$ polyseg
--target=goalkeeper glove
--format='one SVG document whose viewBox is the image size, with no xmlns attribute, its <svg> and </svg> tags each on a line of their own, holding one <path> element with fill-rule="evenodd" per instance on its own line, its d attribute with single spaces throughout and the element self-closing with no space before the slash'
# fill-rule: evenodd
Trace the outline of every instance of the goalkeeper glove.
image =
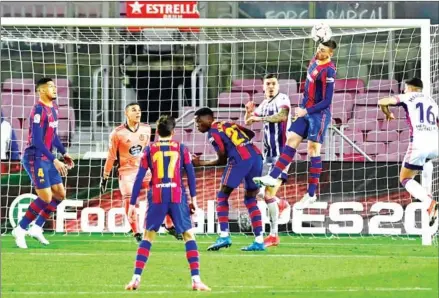
<svg viewBox="0 0 439 298">
<path fill-rule="evenodd" d="M 101 178 L 100 187 L 100 191 L 101 195 L 106 192 L 108 178 Z"/>
</svg>

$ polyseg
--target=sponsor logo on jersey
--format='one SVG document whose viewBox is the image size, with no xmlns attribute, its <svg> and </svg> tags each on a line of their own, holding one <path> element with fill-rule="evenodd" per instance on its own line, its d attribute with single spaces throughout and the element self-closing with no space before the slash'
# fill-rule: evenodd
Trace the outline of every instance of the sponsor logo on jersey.
<svg viewBox="0 0 439 298">
<path fill-rule="evenodd" d="M 40 114 L 35 114 L 33 118 L 33 123 L 38 123 L 36 124 L 40 123 L 41 118 Z"/>
<path fill-rule="evenodd" d="M 54 122 L 49 122 L 49 127 L 53 128 L 57 128 L 58 126 L 58 121 L 52 121 Z"/>
<path fill-rule="evenodd" d="M 142 146 L 140 145 L 134 145 L 136 146 L 132 146 L 129 150 L 129 153 L 134 156 L 139 156 L 141 154 L 142 150 Z"/>
<path fill-rule="evenodd" d="M 172 188 L 177 187 L 177 184 L 174 182 L 170 182 L 166 183 L 161 183 L 154 185 L 158 188 Z"/>
</svg>

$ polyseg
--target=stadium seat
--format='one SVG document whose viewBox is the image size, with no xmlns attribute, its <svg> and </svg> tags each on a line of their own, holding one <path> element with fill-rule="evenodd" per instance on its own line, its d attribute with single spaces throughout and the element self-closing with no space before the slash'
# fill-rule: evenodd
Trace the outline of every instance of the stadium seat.
<svg viewBox="0 0 439 298">
<path fill-rule="evenodd" d="M 293 79 L 280 79 L 279 82 L 279 92 L 286 94 L 297 93 L 297 81 Z"/>
<path fill-rule="evenodd" d="M 378 107 L 378 101 L 381 97 L 382 99 L 381 93 L 362 93 L 364 94 L 359 94 L 355 95 L 354 101 L 356 106 L 371 106 Z"/>
<path fill-rule="evenodd" d="M 354 108 L 354 115 L 353 115 L 355 119 L 371 119 L 384 120 L 385 116 L 378 107 L 357 106 L 356 106 Z"/>
<path fill-rule="evenodd" d="M 402 142 L 409 142 L 410 140 L 410 132 L 407 128 L 407 130 L 403 130 L 400 134 L 399 137 L 399 141 Z"/>
<path fill-rule="evenodd" d="M 22 154 L 27 144 L 28 138 L 28 130 L 18 129 L 14 129 L 15 135 L 16 136 L 19 149 L 20 153 Z"/>
<path fill-rule="evenodd" d="M 252 99 L 254 103 L 256 106 L 260 105 L 265 98 L 265 94 L 263 93 L 255 93 L 254 95 L 253 93 Z"/>
<path fill-rule="evenodd" d="M 406 119 L 406 114 L 405 110 L 401 107 L 395 106 L 397 107 L 390 107 L 390 110 L 394 115 L 396 119 Z"/>
<path fill-rule="evenodd" d="M 70 123 L 69 121 L 61 120 L 59 121 L 58 122 L 58 128 L 57 133 L 61 140 L 64 144 L 69 143 L 71 135 L 70 132 L 71 128 L 69 124 Z"/>
<path fill-rule="evenodd" d="M 254 142 L 262 142 L 263 140 L 264 132 L 260 130 L 253 131 L 255 132 L 255 137 L 253 139 Z"/>
<path fill-rule="evenodd" d="M 380 131 L 376 130 L 378 131 L 371 131 L 367 133 L 366 140 L 368 142 L 386 142 L 386 143 L 398 140 L 399 136 L 398 132 L 394 131 Z"/>
<path fill-rule="evenodd" d="M 21 129 L 22 129 L 21 125 L 21 121 L 17 118 L 10 118 L 12 119 L 7 119 L 7 120 L 11 125 L 11 126 L 14 130 Z"/>
<path fill-rule="evenodd" d="M 380 92 L 390 94 L 397 94 L 398 92 L 398 81 L 396 80 L 370 80 L 367 89 L 368 92 Z"/>
<path fill-rule="evenodd" d="M 359 93 L 364 93 L 364 89 L 365 87 L 364 82 L 360 79 L 336 79 L 335 81 L 334 92 L 338 93 L 342 92 L 354 94 Z"/>
<path fill-rule="evenodd" d="M 13 96 L 11 93 L 3 93 L 2 91 L 1 96 L 1 106 L 3 107 L 8 106 L 12 106 L 13 98 L 12 100 Z"/>
<path fill-rule="evenodd" d="M 373 119 L 350 119 L 347 124 L 350 130 L 360 130 L 364 132 L 365 131 L 378 130 L 380 129 L 380 125 L 378 121 Z"/>
<path fill-rule="evenodd" d="M 399 131 L 408 130 L 409 126 L 409 125 L 406 120 L 402 119 L 396 119 L 394 120 L 388 121 L 384 121 L 381 126 L 381 130 L 390 130 L 388 131 L 397 130 Z"/>
<path fill-rule="evenodd" d="M 245 112 L 238 112 L 222 111 L 218 111 L 215 116 L 218 121 L 234 121 L 240 119 L 244 119 L 245 114 L 243 113 Z"/>
<path fill-rule="evenodd" d="M 390 154 L 395 153 L 402 154 L 406 152 L 408 148 L 410 143 L 408 142 L 403 142 L 396 141 L 389 143 L 387 149 L 387 153 Z"/>
<path fill-rule="evenodd" d="M 362 144 L 360 148 L 367 154 L 370 156 L 370 155 L 385 154 L 387 151 L 386 144 L 382 142 L 366 142 Z"/>
<path fill-rule="evenodd" d="M 403 154 L 393 153 L 391 154 L 379 154 L 375 156 L 374 161 L 381 162 L 397 162 L 402 161 L 404 156 Z"/>
<path fill-rule="evenodd" d="M 363 143 L 363 134 L 361 131 L 357 130 L 352 130 L 348 129 L 343 131 L 343 134 L 347 137 L 352 141 L 358 145 Z M 342 139 L 342 137 L 337 134 L 336 134 L 335 138 L 335 142 L 337 143 L 341 143 Z"/>
<path fill-rule="evenodd" d="M 250 98 L 249 94 L 244 92 L 234 93 L 232 93 L 224 92 L 219 94 L 218 99 L 218 106 L 221 107 L 243 107 L 250 99 Z"/>
<path fill-rule="evenodd" d="M 298 151 L 296 152 L 303 155 L 307 155 L 308 153 L 308 148 L 307 150 L 308 143 L 306 142 L 301 142 L 298 147 L 296 151 Z"/>
<path fill-rule="evenodd" d="M 261 122 L 257 122 L 255 123 L 254 123 L 250 126 L 244 126 L 249 128 L 254 131 L 261 130 L 263 129 L 263 123 Z"/>
<path fill-rule="evenodd" d="M 236 80 L 232 80 L 232 86 L 231 91 L 234 92 L 246 92 L 251 94 L 256 93 L 263 93 L 263 84 L 261 79 L 240 79 Z"/>
<path fill-rule="evenodd" d="M 15 92 L 28 93 L 33 92 L 33 91 L 35 87 L 34 81 L 33 79 L 13 78 L 8 78 L 10 79 L 6 79 L 3 83 L 2 90 L 4 92 Z"/>
<path fill-rule="evenodd" d="M 13 106 L 11 110 L 11 117 L 13 118 L 24 119 L 28 119 L 32 110 L 32 107 L 34 106 Z"/>
<path fill-rule="evenodd" d="M 303 94 L 297 93 L 290 93 L 288 94 L 290 101 L 291 105 L 297 106 L 298 105 L 301 103 L 303 96 Z"/>
</svg>

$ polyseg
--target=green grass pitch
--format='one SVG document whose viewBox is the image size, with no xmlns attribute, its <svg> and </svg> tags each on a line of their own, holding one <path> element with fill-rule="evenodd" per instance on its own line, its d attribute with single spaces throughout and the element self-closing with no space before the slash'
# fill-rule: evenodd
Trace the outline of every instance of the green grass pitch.
<svg viewBox="0 0 439 298">
<path fill-rule="evenodd" d="M 241 235 L 234 235 L 232 248 L 208 253 L 205 248 L 215 240 L 215 236 L 197 236 L 201 257 L 201 274 L 203 281 L 213 289 L 211 293 L 195 293 L 191 291 L 189 271 L 183 243 L 169 236 L 159 236 L 153 246 L 149 261 L 144 272 L 140 289 L 134 292 L 124 292 L 124 285 L 131 279 L 137 245 L 130 237 L 119 235 L 48 235 L 51 246 L 43 247 L 35 240 L 27 238 L 29 250 L 18 250 L 9 234 L 2 238 L 2 274 L 1 279 L 2 297 L 64 297 L 170 297 L 174 298 L 193 297 L 243 297 L 260 298 L 264 297 L 333 298 L 347 297 L 352 298 L 382 298 L 386 297 L 405 298 L 438 298 L 438 246 L 423 247 L 418 239 L 375 237 L 351 238 L 318 238 L 282 236 L 280 247 L 270 248 L 265 252 L 241 252 L 240 248 L 250 243 L 252 238 Z"/>
</svg>

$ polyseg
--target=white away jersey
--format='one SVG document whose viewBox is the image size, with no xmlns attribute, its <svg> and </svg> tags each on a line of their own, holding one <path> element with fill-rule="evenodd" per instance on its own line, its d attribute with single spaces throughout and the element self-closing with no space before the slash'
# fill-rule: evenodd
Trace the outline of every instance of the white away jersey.
<svg viewBox="0 0 439 298">
<path fill-rule="evenodd" d="M 291 121 L 291 116 L 289 111 L 287 121 L 275 123 L 264 122 L 264 157 L 275 157 L 280 156 L 281 153 L 286 141 L 286 135 L 287 129 Z M 287 95 L 282 93 L 278 93 L 274 98 L 268 99 L 263 100 L 261 104 L 255 109 L 254 114 L 255 116 L 264 117 L 273 115 L 279 113 L 281 109 L 285 108 L 290 111 L 290 99 Z"/>
<path fill-rule="evenodd" d="M 419 92 L 411 92 L 396 96 L 398 101 L 398 105 L 403 107 L 406 112 L 407 121 L 410 131 L 411 141 L 415 144 L 424 145 L 434 144 L 436 147 L 438 143 L 438 105 L 431 97 Z"/>
</svg>

